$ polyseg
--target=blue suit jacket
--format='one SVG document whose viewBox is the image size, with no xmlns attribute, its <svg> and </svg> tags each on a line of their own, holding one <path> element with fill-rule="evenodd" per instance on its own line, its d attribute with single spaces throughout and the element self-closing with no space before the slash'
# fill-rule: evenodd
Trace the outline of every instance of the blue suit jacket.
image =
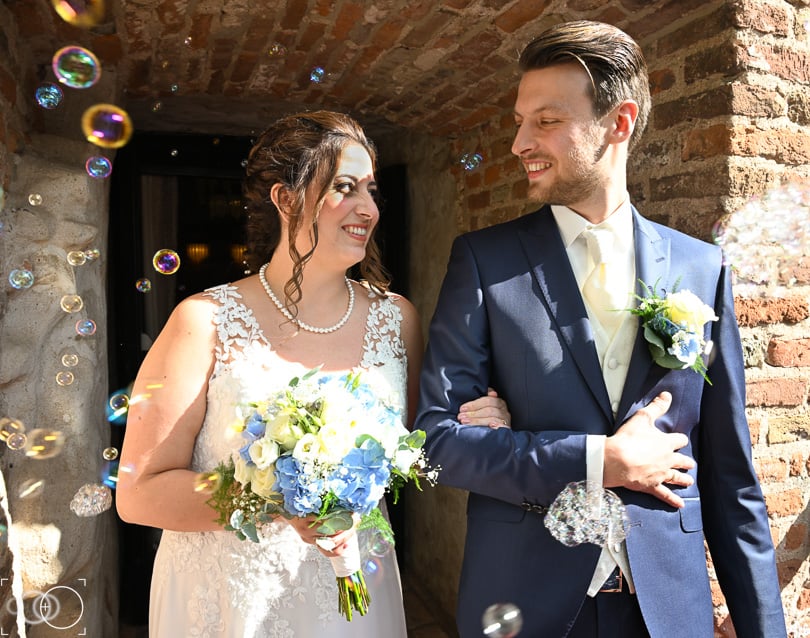
<svg viewBox="0 0 810 638">
<path fill-rule="evenodd" d="M 585 435 L 610 433 L 664 389 L 673 395 L 672 407 L 656 424 L 660 430 L 684 432 L 691 443 L 680 451 L 695 458 L 694 486 L 677 490 L 686 503 L 679 511 L 646 494 L 618 489 L 628 511 L 627 549 L 639 602 L 652 638 L 713 637 L 712 603 L 704 549 L 705 535 L 739 638 L 774 638 L 786 635 L 766 509 L 751 460 L 749 427 L 746 420 L 744 366 L 730 283 L 718 248 L 642 218 L 633 209 L 637 278 L 660 289 L 689 289 L 714 309 L 720 320 L 707 325 L 706 338 L 714 341 L 714 357 L 707 371 L 713 386 L 692 370 L 668 370 L 654 364 L 639 329 L 617 417 L 613 417 L 584 304 L 550 208 L 456 238 L 432 323 L 422 376 L 418 427 L 426 430 L 429 463 L 441 466 L 439 482 L 469 491 L 467 540 L 459 592 L 458 625 L 462 638 L 481 636 L 481 616 L 495 602 L 514 602 L 522 611 L 526 638 L 565 637 L 582 604 L 601 549 L 588 543 L 570 549 L 549 536 L 542 515 L 524 510 L 522 503 L 549 505 L 566 484 L 586 478 Z M 486 393 L 487 385 L 497 389 L 512 413 L 512 429 L 462 426 L 455 419 L 460 404 Z"/>
</svg>

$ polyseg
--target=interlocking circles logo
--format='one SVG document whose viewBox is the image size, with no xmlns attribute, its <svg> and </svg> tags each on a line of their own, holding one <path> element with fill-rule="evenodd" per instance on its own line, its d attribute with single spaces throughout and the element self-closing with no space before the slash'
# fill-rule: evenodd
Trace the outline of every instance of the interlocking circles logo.
<svg viewBox="0 0 810 638">
<path fill-rule="evenodd" d="M 26 625 L 37 625 L 44 624 L 56 630 L 68 630 L 78 636 L 86 635 L 86 630 L 81 622 L 84 611 L 84 600 L 78 590 L 72 587 L 64 585 L 56 585 L 45 591 L 25 591 L 22 596 L 23 608 L 18 609 L 18 602 L 15 598 L 11 598 L 6 602 L 5 609 L 12 618 L 23 614 Z M 86 579 L 77 579 L 82 587 L 86 587 Z M 6 628 L 0 628 L 0 636 L 10 635 L 3 630 Z"/>
</svg>

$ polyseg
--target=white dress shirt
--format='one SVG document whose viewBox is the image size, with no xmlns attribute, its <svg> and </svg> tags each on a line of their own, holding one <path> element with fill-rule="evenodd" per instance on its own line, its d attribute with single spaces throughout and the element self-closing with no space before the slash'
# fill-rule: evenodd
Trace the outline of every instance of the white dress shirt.
<svg viewBox="0 0 810 638">
<path fill-rule="evenodd" d="M 637 320 L 628 312 L 611 339 L 585 301 L 595 340 L 597 353 L 614 415 L 616 414 L 627 373 L 638 326 Z M 627 195 L 622 204 L 605 220 L 597 226 L 611 231 L 614 239 L 610 256 L 612 277 L 609 284 L 618 293 L 626 293 L 626 308 L 634 307 L 635 272 L 634 229 L 630 203 Z M 580 291 L 589 272 L 589 259 L 585 239 L 579 236 L 583 229 L 597 227 L 566 206 L 552 205 L 551 209 L 560 232 Z M 626 543 L 603 548 L 587 594 L 594 597 L 617 564 L 621 569 L 631 592 L 635 592 L 627 558 Z M 603 478 L 605 435 L 589 435 L 586 440 L 586 479 L 601 489 Z"/>
</svg>

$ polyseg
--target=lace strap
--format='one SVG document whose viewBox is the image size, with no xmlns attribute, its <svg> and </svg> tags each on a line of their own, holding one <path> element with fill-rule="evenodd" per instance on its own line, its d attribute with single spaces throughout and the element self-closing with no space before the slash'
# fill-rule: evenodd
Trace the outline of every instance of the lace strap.
<svg viewBox="0 0 810 638">
<path fill-rule="evenodd" d="M 218 372 L 221 367 L 230 363 L 243 352 L 248 346 L 257 341 L 267 342 L 251 309 L 247 308 L 241 301 L 242 297 L 236 286 L 229 284 L 223 284 L 204 291 L 203 295 L 210 297 L 218 304 L 217 308 L 212 319 L 217 333 L 217 340 L 215 348 L 215 354 L 216 360 L 214 374 Z"/>
<path fill-rule="evenodd" d="M 395 303 L 393 294 L 388 296 L 378 296 L 372 301 L 368 312 L 361 367 L 368 369 L 373 366 L 378 367 L 393 360 L 402 360 L 406 358 L 406 350 L 401 337 L 401 330 L 402 314 L 399 306 Z"/>
</svg>

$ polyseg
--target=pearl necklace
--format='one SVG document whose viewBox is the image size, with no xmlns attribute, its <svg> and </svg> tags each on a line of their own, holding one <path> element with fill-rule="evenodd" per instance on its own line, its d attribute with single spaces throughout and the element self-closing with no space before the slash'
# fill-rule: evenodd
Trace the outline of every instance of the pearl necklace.
<svg viewBox="0 0 810 638">
<path fill-rule="evenodd" d="M 354 288 L 348 278 L 344 276 L 344 280 L 348 291 L 349 297 L 348 306 L 344 315 L 337 323 L 332 326 L 323 328 L 311 326 L 296 318 L 276 296 L 273 292 L 265 276 L 265 272 L 269 264 L 267 263 L 260 268 L 259 273 L 260 282 L 268 296 L 283 315 L 290 321 L 302 329 L 313 333 L 324 334 L 333 332 L 344 326 L 348 320 L 353 310 L 355 298 Z"/>
</svg>

